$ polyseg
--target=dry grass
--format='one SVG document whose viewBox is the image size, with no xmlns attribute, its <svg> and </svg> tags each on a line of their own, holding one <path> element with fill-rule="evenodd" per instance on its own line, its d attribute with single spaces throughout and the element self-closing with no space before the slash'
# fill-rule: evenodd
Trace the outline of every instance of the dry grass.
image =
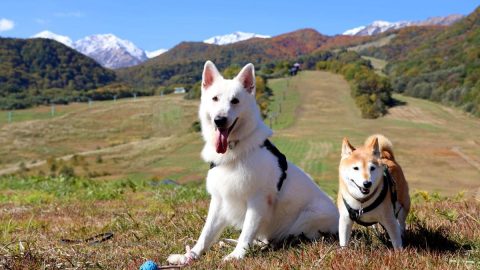
<svg viewBox="0 0 480 270">
<path fill-rule="evenodd" d="M 165 173 L 158 173 L 158 163 L 189 142 L 200 142 L 199 138 L 190 132 L 191 125 L 197 119 L 198 102 L 185 100 L 181 96 L 173 95 L 164 97 L 155 97 L 120 100 L 116 102 L 96 102 L 90 107 L 86 104 L 75 104 L 56 109 L 59 113 L 63 112 L 62 116 L 49 119 L 38 119 L 22 121 L 1 125 L 0 130 L 0 174 L 6 174 L 18 171 L 21 163 L 31 170 L 23 174 L 50 174 L 50 164 L 46 161 L 51 158 L 62 159 L 69 166 L 74 167 L 77 175 L 89 176 L 94 175 L 105 175 L 116 178 L 141 176 L 160 178 L 170 176 L 169 172 Z M 79 166 L 70 161 L 73 155 L 84 157 L 85 162 Z M 40 108 L 35 108 L 23 114 L 34 114 Z M 99 156 L 103 163 L 96 162 Z M 194 157 L 198 160 L 198 153 Z"/>
<path fill-rule="evenodd" d="M 120 195 L 105 199 L 85 196 L 83 188 L 78 188 L 65 195 L 57 192 L 50 202 L 32 204 L 15 202 L 3 205 L 0 215 L 0 268 L 11 269 L 137 269 L 142 262 L 149 258 L 163 265 L 168 254 L 182 252 L 186 244 L 192 245 L 199 234 L 207 213 L 208 199 L 202 185 L 172 186 L 154 185 L 150 182 L 123 187 Z M 405 252 L 394 252 L 381 229 L 355 227 L 353 238 L 348 249 L 339 249 L 337 239 L 327 236 L 311 243 L 300 238 L 287 240 L 281 245 L 264 250 L 252 249 L 245 261 L 224 263 L 221 259 L 234 248 L 216 245 L 199 261 L 191 267 L 199 269 L 231 268 L 236 269 L 324 269 L 438 269 L 457 268 L 474 269 L 480 267 L 480 226 L 478 218 L 480 202 L 462 198 L 442 198 L 434 194 L 420 193 L 415 196 L 415 201 L 409 220 Z M 86 243 L 74 244 L 61 243 L 61 239 L 84 239 L 102 232 L 113 232 L 114 238 L 92 246 Z M 221 237 L 237 237 L 237 232 L 228 230 Z M 104 192 L 108 192 L 108 187 L 102 186 Z"/>
<path fill-rule="evenodd" d="M 197 103 L 170 96 L 121 101 L 117 104 L 99 102 L 92 107 L 74 107 L 57 118 L 30 120 L 1 126 L 0 160 L 4 169 L 22 159 L 27 166 L 45 160 L 44 164 L 13 178 L 0 178 L 0 269 L 136 269 L 148 258 L 163 264 L 168 254 L 182 252 L 186 244 L 192 245 L 198 236 L 207 213 L 208 199 L 202 180 L 208 168 L 198 157 L 202 144 L 199 134 L 189 132 L 190 125 L 196 117 Z M 348 249 L 338 249 L 338 241 L 331 237 L 309 242 L 299 239 L 289 239 L 283 245 L 262 250 L 252 249 L 245 261 L 224 263 L 221 258 L 234 248 L 217 245 L 192 267 L 200 269 L 321 269 L 325 268 L 340 269 L 478 269 L 480 265 L 480 202 L 472 196 L 479 190 L 479 172 L 475 165 L 480 162 L 480 121 L 431 102 L 398 96 L 406 105 L 394 108 L 389 116 L 375 120 L 363 120 L 349 95 L 348 84 L 339 76 L 322 72 L 304 72 L 289 80 L 272 80 L 271 85 L 276 95 L 271 112 L 277 111 L 281 102 L 282 111 L 273 126 L 276 131 L 273 141 L 289 159 L 303 167 L 332 196 L 337 192 L 337 168 L 342 137 L 347 136 L 358 145 L 370 134 L 380 132 L 392 139 L 398 159 L 403 167 L 415 198 L 408 222 L 407 249 L 402 252 L 394 252 L 381 229 L 377 230 L 356 227 L 352 243 Z M 56 165 L 73 167 L 77 176 L 94 173 L 91 178 L 28 177 L 41 171 L 49 175 L 52 161 L 49 156 L 68 158 Z M 113 232 L 113 238 L 97 245 L 61 243 L 61 239 L 84 239 L 103 232 Z M 161 180 L 165 176 L 183 184 L 179 186 L 164 185 Z M 228 229 L 222 237 L 236 237 L 239 233 Z M 416 190 L 438 191 L 451 197 L 445 199 L 436 194 Z"/>
</svg>

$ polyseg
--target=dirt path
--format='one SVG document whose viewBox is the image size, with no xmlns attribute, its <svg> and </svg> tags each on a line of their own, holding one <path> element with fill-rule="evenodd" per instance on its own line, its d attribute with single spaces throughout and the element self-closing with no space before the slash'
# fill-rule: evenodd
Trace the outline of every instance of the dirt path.
<svg viewBox="0 0 480 270">
<path fill-rule="evenodd" d="M 480 171 L 480 163 L 473 159 L 469 157 L 469 156 L 462 152 L 463 151 L 459 148 L 461 147 L 453 147 L 451 150 L 458 155 L 468 163 L 472 166 L 476 168 L 476 169 Z"/>
</svg>

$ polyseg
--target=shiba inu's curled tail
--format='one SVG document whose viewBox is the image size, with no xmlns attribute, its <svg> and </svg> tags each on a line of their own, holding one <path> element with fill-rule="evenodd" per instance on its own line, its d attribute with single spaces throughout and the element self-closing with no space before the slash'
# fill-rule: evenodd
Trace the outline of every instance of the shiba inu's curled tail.
<svg viewBox="0 0 480 270">
<path fill-rule="evenodd" d="M 366 146 L 371 145 L 372 141 L 376 138 L 378 139 L 378 142 L 382 158 L 390 159 L 390 160 L 394 161 L 395 159 L 394 160 L 393 146 L 390 140 L 383 135 L 379 134 L 375 134 L 370 136 L 366 139 L 365 144 Z"/>
</svg>

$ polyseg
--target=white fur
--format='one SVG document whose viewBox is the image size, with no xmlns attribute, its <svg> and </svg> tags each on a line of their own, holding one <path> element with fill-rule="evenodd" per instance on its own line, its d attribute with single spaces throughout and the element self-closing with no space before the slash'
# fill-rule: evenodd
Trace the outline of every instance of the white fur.
<svg viewBox="0 0 480 270">
<path fill-rule="evenodd" d="M 339 168 L 339 176 L 347 190 L 340 188 L 339 193 L 353 209 L 360 209 L 371 205 L 377 198 L 380 194 L 383 186 L 383 169 L 382 165 L 378 166 L 367 160 L 359 160 L 355 163 L 351 163 L 345 166 L 341 161 Z M 405 213 L 402 208 L 399 214 L 399 219 L 395 218 L 393 207 L 390 200 L 385 199 L 382 203 L 373 210 L 363 214 L 360 221 L 367 222 L 377 222 L 384 226 L 392 242 L 393 247 L 397 250 L 402 249 L 402 233 L 405 229 Z M 338 200 L 340 217 L 339 220 L 339 240 L 340 246 L 345 247 L 348 245 L 354 221 L 350 219 L 349 213 L 344 204 L 343 200 Z M 342 148 L 342 160 L 349 158 L 354 150 L 350 147 L 349 143 L 344 141 Z M 357 186 L 363 186 L 363 181 L 368 181 L 372 182 L 369 194 L 362 194 Z M 374 150 L 375 155 L 380 159 L 380 152 L 378 149 L 378 144 L 376 144 L 377 149 Z M 396 209 L 400 209 L 400 205 L 397 201 Z M 398 222 L 403 219 L 403 225 Z M 367 201 L 363 200 L 371 196 Z M 372 166 L 376 169 L 371 170 Z M 354 167 L 358 168 L 355 171 Z"/>
<path fill-rule="evenodd" d="M 224 80 L 211 62 L 207 61 L 205 67 L 201 103 L 199 113 L 205 145 L 201 155 L 206 162 L 214 162 L 217 166 L 209 171 L 207 177 L 207 189 L 211 196 L 211 200 L 206 223 L 196 244 L 191 251 L 183 255 L 172 255 L 167 259 L 170 263 L 181 264 L 191 259 L 196 259 L 212 246 L 226 226 L 233 226 L 242 230 L 236 247 L 225 259 L 240 259 L 244 257 L 248 248 L 257 240 L 264 242 L 281 240 L 290 235 L 304 234 L 310 238 L 319 237 L 319 231 L 337 233 L 339 212 L 330 198 L 314 184 L 311 178 L 292 163 L 288 163 L 287 177 L 280 191 L 276 190 L 281 173 L 276 156 L 260 145 L 273 133 L 263 122 L 255 98 L 255 88 L 247 83 L 255 80 L 253 64 L 246 65 L 234 80 Z M 215 146 L 215 126 L 213 119 L 217 116 L 224 116 L 228 118 L 228 127 L 238 117 L 237 123 L 229 137 L 229 141 L 239 141 L 224 154 L 217 154 Z M 233 97 L 239 98 L 239 103 L 234 105 L 230 102 Z M 206 82 L 206 75 L 214 78 L 213 83 Z M 217 101 L 212 100 L 217 97 Z"/>
</svg>

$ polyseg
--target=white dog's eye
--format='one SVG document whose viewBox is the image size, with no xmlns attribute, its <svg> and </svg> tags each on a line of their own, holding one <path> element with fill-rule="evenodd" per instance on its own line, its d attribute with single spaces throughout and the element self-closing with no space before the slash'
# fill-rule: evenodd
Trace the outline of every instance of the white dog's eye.
<svg viewBox="0 0 480 270">
<path fill-rule="evenodd" d="M 355 170 L 358 171 L 359 169 L 360 168 L 356 166 L 352 168 Z"/>
<path fill-rule="evenodd" d="M 232 104 L 238 104 L 239 102 L 240 101 L 236 98 L 233 98 L 231 101 Z"/>
<path fill-rule="evenodd" d="M 372 166 L 370 169 L 370 171 L 374 171 L 376 168 Z"/>
<path fill-rule="evenodd" d="M 215 102 L 217 102 L 218 101 L 218 97 L 216 96 L 215 96 L 211 99 Z"/>
</svg>

